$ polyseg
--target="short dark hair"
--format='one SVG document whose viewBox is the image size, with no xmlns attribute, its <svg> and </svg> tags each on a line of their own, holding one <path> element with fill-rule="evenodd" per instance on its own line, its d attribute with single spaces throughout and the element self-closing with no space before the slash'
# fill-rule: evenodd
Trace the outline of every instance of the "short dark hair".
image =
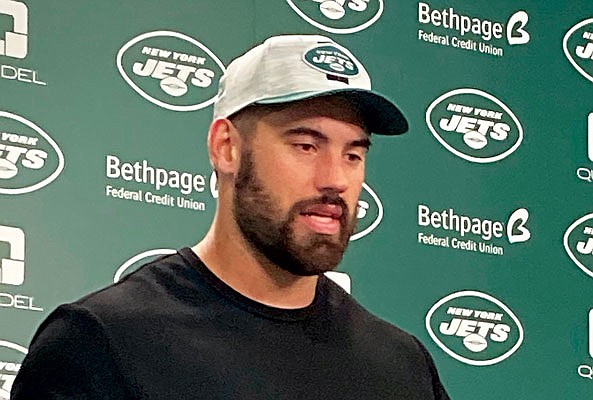
<svg viewBox="0 0 593 400">
<path fill-rule="evenodd" d="M 292 103 L 271 104 L 267 105 L 261 104 L 252 104 L 230 115 L 228 118 L 238 130 L 242 136 L 246 137 L 251 136 L 255 129 L 257 122 L 266 115 L 286 108 Z"/>
</svg>

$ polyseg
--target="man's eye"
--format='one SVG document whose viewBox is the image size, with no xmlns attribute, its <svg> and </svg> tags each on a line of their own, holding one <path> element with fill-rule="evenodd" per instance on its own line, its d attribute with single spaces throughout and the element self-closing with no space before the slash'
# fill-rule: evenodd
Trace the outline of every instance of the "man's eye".
<svg viewBox="0 0 593 400">
<path fill-rule="evenodd" d="M 348 160 L 354 162 L 358 161 L 362 161 L 362 159 L 363 159 L 361 155 L 357 153 L 347 153 L 346 157 L 347 157 Z"/>
<path fill-rule="evenodd" d="M 294 145 L 304 151 L 309 152 L 313 151 L 315 148 L 316 147 L 312 144 L 308 143 L 297 143 Z"/>
</svg>

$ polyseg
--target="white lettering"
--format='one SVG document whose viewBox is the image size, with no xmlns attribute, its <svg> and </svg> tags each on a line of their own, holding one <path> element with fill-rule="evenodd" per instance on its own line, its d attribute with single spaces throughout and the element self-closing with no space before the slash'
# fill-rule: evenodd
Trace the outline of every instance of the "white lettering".
<svg viewBox="0 0 593 400">
<path fill-rule="evenodd" d="M 498 39 L 502 38 L 503 28 L 502 23 L 477 18 L 459 14 L 451 7 L 440 10 L 431 10 L 428 4 L 420 2 L 418 5 L 418 22 L 424 24 L 430 24 L 459 32 L 461 36 L 471 32 L 472 34 L 480 35 L 483 40 L 488 41 L 494 38 Z M 522 28 L 524 24 L 516 28 L 516 32 L 524 32 Z"/>
<path fill-rule="evenodd" d="M 183 194 L 189 194 L 194 191 L 200 193 L 204 191 L 207 184 L 205 176 L 199 174 L 195 174 L 151 166 L 146 160 L 138 161 L 132 163 L 126 162 L 122 162 L 118 157 L 111 155 L 106 155 L 106 177 L 112 179 L 120 178 L 124 180 L 153 185 L 158 190 L 167 187 L 177 189 Z"/>
<path fill-rule="evenodd" d="M 452 208 L 439 212 L 435 211 L 431 212 L 430 208 L 422 204 L 418 206 L 418 224 L 421 226 L 431 226 L 435 228 L 439 228 L 458 232 L 462 237 L 469 233 L 481 236 L 485 240 L 489 240 L 494 237 L 499 238 L 503 236 L 504 226 L 503 222 L 486 219 L 483 219 L 456 214 Z M 467 247 L 466 250 L 472 250 L 473 245 L 469 244 L 465 245 L 459 243 L 459 247 Z"/>
</svg>

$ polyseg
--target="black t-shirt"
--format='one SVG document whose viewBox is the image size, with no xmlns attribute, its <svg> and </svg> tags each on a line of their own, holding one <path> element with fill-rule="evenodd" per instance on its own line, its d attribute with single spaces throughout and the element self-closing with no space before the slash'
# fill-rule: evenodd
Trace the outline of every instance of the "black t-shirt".
<svg viewBox="0 0 593 400">
<path fill-rule="evenodd" d="M 13 386 L 12 400 L 57 399 L 357 399 L 445 400 L 449 398 L 441 384 L 431 357 L 417 339 L 369 313 L 337 285 L 323 276 L 319 280 L 315 298 L 311 305 L 301 309 L 289 310 L 266 306 L 244 297 L 216 277 L 188 247 L 148 264 L 114 284 L 74 303 L 58 307 L 43 323 L 36 334 Z"/>
</svg>

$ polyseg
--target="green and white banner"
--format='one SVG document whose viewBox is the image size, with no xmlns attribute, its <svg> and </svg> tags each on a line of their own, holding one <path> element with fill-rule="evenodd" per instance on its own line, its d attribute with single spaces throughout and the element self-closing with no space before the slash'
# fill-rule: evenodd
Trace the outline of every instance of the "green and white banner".
<svg viewBox="0 0 593 400">
<path fill-rule="evenodd" d="M 231 60 L 268 37 L 280 34 L 319 34 L 329 36 L 355 54 L 371 75 L 373 88 L 395 100 L 410 122 L 410 131 L 401 137 L 374 137 L 358 211 L 358 226 L 337 277 L 367 309 L 422 339 L 433 356 L 452 399 L 593 399 L 593 2 L 582 0 L 570 2 L 458 0 L 403 1 L 387 0 L 138 0 L 116 1 L 64 0 L 0 0 L 0 345 L 0 399 L 5 399 L 38 324 L 56 307 L 113 282 L 154 257 L 197 242 L 207 231 L 216 208 L 216 181 L 208 159 L 206 141 L 218 80 Z M 325 49 L 326 67 L 348 75 L 352 67 L 347 54 Z"/>
</svg>

